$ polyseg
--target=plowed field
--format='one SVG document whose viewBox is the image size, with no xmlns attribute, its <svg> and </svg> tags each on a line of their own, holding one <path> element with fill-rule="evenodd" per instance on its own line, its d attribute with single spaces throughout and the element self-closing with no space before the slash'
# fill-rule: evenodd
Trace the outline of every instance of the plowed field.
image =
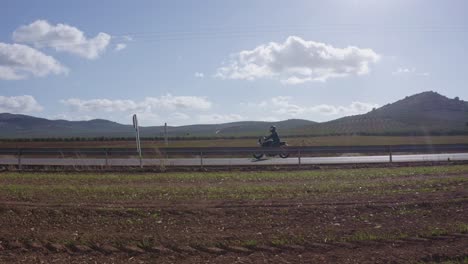
<svg viewBox="0 0 468 264">
<path fill-rule="evenodd" d="M 0 262 L 5 263 L 430 263 L 434 262 L 463 263 L 468 262 L 468 166 L 464 165 L 396 168 L 332 169 L 304 171 L 252 172 L 152 173 L 119 174 L 113 173 L 17 173 L 5 172 L 0 175 Z"/>
</svg>

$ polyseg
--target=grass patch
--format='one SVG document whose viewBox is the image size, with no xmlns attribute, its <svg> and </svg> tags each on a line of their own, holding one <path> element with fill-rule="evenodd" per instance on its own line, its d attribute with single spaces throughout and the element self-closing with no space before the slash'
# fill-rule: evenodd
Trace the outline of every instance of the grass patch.
<svg viewBox="0 0 468 264">
<path fill-rule="evenodd" d="M 438 166 L 416 167 L 388 168 L 341 169 L 305 171 L 281 172 L 264 171 L 254 172 L 208 172 L 200 173 L 196 172 L 178 173 L 142 173 L 138 174 L 118 173 L 29 173 L 7 172 L 1 174 L 0 181 L 7 181 L 11 180 L 24 181 L 30 180 L 49 181 L 54 181 L 54 183 L 67 182 L 67 183 L 74 182 L 78 183 L 89 182 L 116 184 L 122 184 L 140 182 L 156 181 L 161 182 L 186 182 L 188 183 L 196 181 L 243 181 L 252 182 L 268 180 L 299 180 L 303 179 L 316 180 L 339 180 L 344 179 L 355 180 L 364 179 L 362 180 L 396 177 L 409 177 L 417 175 L 441 175 L 459 173 L 468 173 L 468 165 L 457 165 L 453 166 Z"/>
<path fill-rule="evenodd" d="M 339 239 L 340 241 L 345 242 L 367 241 L 371 241 L 390 240 L 395 240 L 407 238 L 410 235 L 403 233 L 373 233 L 365 231 L 357 231 L 352 234 L 348 236 L 343 237 Z"/>
<path fill-rule="evenodd" d="M 447 230 L 442 228 L 434 227 L 433 228 L 429 228 L 429 231 L 428 231 L 426 236 L 441 236 L 446 235 L 450 232 Z"/>
<path fill-rule="evenodd" d="M 92 201 L 110 201 L 121 200 L 137 201 L 205 199 L 247 199 L 254 200 L 274 198 L 316 198 L 363 195 L 372 197 L 380 195 L 398 195 L 434 192 L 448 192 L 468 185 L 468 178 L 462 173 L 468 173 L 468 165 L 458 166 L 361 169 L 315 171 L 280 172 L 185 173 L 151 174 L 107 174 L 85 173 L 81 174 L 7 173 L 1 174 L 0 181 L 0 196 L 22 201 L 38 201 L 42 199 L 52 199 L 57 202 Z M 403 215 L 417 212 L 404 208 L 399 212 Z M 140 214 L 139 209 L 130 209 L 129 213 Z"/>
<path fill-rule="evenodd" d="M 254 247 L 258 245 L 258 242 L 255 240 L 248 240 L 241 242 L 240 245 L 246 247 Z"/>
<path fill-rule="evenodd" d="M 99 185 L 95 186 L 87 185 L 57 185 L 53 186 L 45 185 L 21 185 L 17 184 L 0 186 L 0 194 L 17 200 L 28 201 L 44 198 L 60 201 L 75 201 L 77 198 L 81 200 L 98 200 L 103 201 L 126 200 L 134 201 L 145 200 L 176 200 L 199 199 L 246 199 L 253 200 L 273 198 L 301 198 L 336 195 L 367 195 L 371 196 L 431 192 L 437 191 L 438 188 L 433 186 L 431 181 L 416 181 L 414 182 L 406 182 L 404 188 L 400 188 L 399 183 L 374 183 L 370 182 L 359 184 L 343 182 L 329 182 L 312 184 L 296 184 L 236 185 L 202 186 L 162 187 L 157 186 L 147 187 L 131 187 L 123 185 L 114 186 L 110 185 Z M 460 181 L 443 179 L 444 184 L 456 184 Z M 134 214 L 139 214 L 138 209 L 130 210 Z M 462 183 L 467 182 L 468 179 L 462 179 Z"/>
<path fill-rule="evenodd" d="M 282 246 L 290 244 L 288 240 L 283 238 L 276 238 L 271 240 L 271 245 L 275 246 L 279 247 L 277 246 Z"/>
<path fill-rule="evenodd" d="M 456 225 L 456 228 L 457 232 L 466 233 L 468 233 L 468 224 L 466 223 L 460 223 Z"/>
<path fill-rule="evenodd" d="M 137 243 L 137 246 L 145 250 L 149 250 L 150 249 L 154 246 L 155 246 L 155 242 L 153 237 L 146 237 Z"/>
</svg>

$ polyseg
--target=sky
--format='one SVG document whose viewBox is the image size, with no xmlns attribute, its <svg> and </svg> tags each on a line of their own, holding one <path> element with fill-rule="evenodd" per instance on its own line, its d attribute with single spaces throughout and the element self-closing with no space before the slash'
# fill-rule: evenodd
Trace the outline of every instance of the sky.
<svg viewBox="0 0 468 264">
<path fill-rule="evenodd" d="M 246 0 L 232 1 L 205 0 L 131 1 L 116 0 L 43 1 L 4 0 L 0 5 L 0 112 L 19 113 L 52 119 L 87 120 L 99 118 L 130 125 L 132 114 L 137 114 L 141 126 L 217 123 L 251 120 L 273 121 L 298 118 L 322 122 L 349 115 L 359 114 L 423 91 L 434 91 L 451 98 L 468 99 L 468 53 L 468 32 L 467 1 L 404 0 L 280 1 L 271 0 L 259 1 Z"/>
</svg>

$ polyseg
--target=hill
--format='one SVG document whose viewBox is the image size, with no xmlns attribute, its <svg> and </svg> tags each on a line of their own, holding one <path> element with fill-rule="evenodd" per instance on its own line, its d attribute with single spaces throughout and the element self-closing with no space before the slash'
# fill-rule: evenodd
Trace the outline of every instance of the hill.
<svg viewBox="0 0 468 264">
<path fill-rule="evenodd" d="M 132 128 L 131 126 L 125 125 L 110 121 L 101 119 L 97 119 L 86 121 L 49 120 L 49 119 L 34 117 L 25 115 L 4 113 L 0 115 L 0 137 L 5 138 L 23 138 L 34 137 L 38 138 L 43 137 L 67 137 L 90 136 L 119 136 L 123 134 L 129 134 Z"/>
<path fill-rule="evenodd" d="M 107 120 L 97 119 L 86 121 L 78 121 L 52 120 L 25 115 L 4 113 L 0 115 L 0 138 L 47 138 L 58 137 L 62 138 L 67 137 L 134 137 L 134 128 L 130 125 L 124 125 Z M 252 121 L 238 122 L 219 124 L 193 125 L 173 127 L 168 126 L 168 136 L 173 137 L 181 137 L 194 136 L 198 137 L 231 136 L 253 136 L 265 134 L 272 122 Z M 274 122 L 286 133 L 295 129 L 315 123 L 311 121 L 296 119 L 292 119 L 278 122 Z M 164 126 L 154 126 L 152 127 L 141 127 L 140 135 L 143 137 L 162 137 L 164 132 Z"/>
<path fill-rule="evenodd" d="M 385 134 L 389 135 L 394 134 L 452 134 L 468 133 L 468 102 L 458 99 L 460 98 L 451 99 L 439 94 L 435 92 L 424 92 L 419 94 L 413 95 L 393 103 L 374 110 L 365 114 L 345 117 L 327 122 L 301 128 L 297 133 L 310 134 Z"/>
<path fill-rule="evenodd" d="M 299 119 L 290 119 L 276 122 L 254 121 L 247 121 L 210 125 L 193 125 L 174 127 L 168 127 L 168 135 L 171 136 L 211 136 L 209 137 L 218 136 L 222 137 L 239 136 L 256 136 L 266 134 L 270 125 L 274 124 L 281 128 L 283 134 L 294 134 L 294 131 L 300 128 L 311 125 L 316 124 L 315 122 Z M 164 127 L 145 127 L 141 129 L 141 135 L 146 136 L 163 136 Z"/>
<path fill-rule="evenodd" d="M 334 135 L 338 134 L 389 135 L 403 135 L 414 134 L 418 135 L 435 134 L 468 134 L 468 102 L 458 99 L 460 98 L 451 99 L 434 92 L 423 92 L 384 106 L 362 115 L 348 116 L 327 122 L 319 123 L 298 119 L 292 119 L 273 123 L 280 127 L 282 135 Z M 86 121 L 51 120 L 24 115 L 4 113 L 0 115 L 0 138 L 89 137 L 134 137 L 134 127 L 106 120 L 98 119 Z M 168 127 L 168 137 L 225 137 L 256 136 L 265 134 L 272 122 L 256 121 L 246 121 L 220 124 L 206 124 Z M 141 127 L 141 137 L 162 137 L 164 132 L 164 126 Z"/>
</svg>

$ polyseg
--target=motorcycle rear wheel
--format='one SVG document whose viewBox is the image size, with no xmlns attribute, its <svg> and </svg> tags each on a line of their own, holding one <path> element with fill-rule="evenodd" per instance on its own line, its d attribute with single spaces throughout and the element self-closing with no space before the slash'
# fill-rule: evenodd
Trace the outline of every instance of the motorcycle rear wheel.
<svg viewBox="0 0 468 264">
<path fill-rule="evenodd" d="M 255 159 L 259 160 L 265 155 L 262 153 L 254 153 L 253 156 Z"/>
<path fill-rule="evenodd" d="M 282 158 L 288 158 L 290 154 L 287 150 L 287 145 L 284 141 L 284 145 L 280 146 L 280 147 L 282 151 L 282 152 L 279 153 L 279 156 Z"/>
</svg>

